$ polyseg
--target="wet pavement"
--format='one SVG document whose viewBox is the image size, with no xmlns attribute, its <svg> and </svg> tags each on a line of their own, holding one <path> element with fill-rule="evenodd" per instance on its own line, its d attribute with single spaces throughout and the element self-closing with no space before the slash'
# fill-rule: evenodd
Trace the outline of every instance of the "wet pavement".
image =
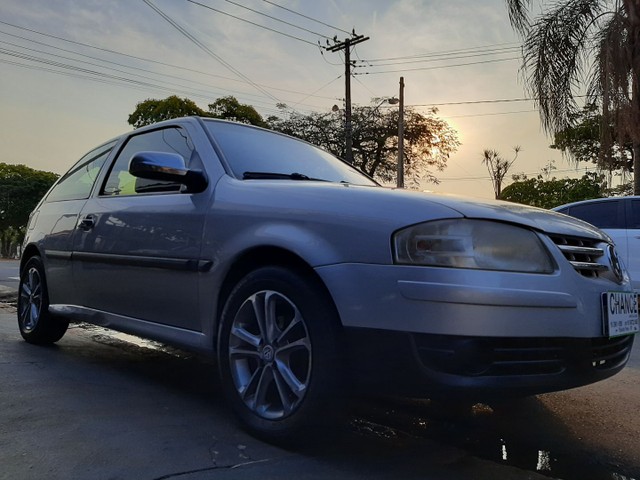
<svg viewBox="0 0 640 480">
<path fill-rule="evenodd" d="M 491 479 L 640 480 L 640 375 L 637 344 L 631 367 L 605 382 L 571 391 L 545 395 L 510 403 L 487 405 L 386 398 L 354 400 L 348 424 L 329 440 L 321 438 L 302 449 L 286 451 L 260 442 L 241 431 L 222 400 L 213 362 L 183 351 L 89 325 L 73 326 L 56 347 L 36 347 L 21 341 L 15 322 L 15 309 L 0 306 L 0 479 L 78 478 L 141 479 L 269 478 L 404 479 Z"/>
</svg>

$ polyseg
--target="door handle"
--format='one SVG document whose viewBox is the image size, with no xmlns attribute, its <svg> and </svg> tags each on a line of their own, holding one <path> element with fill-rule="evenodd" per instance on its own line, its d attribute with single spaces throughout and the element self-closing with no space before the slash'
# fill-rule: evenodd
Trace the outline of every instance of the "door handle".
<svg viewBox="0 0 640 480">
<path fill-rule="evenodd" d="M 95 219 L 93 215 L 88 215 L 86 216 L 80 220 L 79 225 L 78 225 L 80 229 L 84 231 L 88 231 L 92 229 L 94 227 L 95 223 Z"/>
</svg>

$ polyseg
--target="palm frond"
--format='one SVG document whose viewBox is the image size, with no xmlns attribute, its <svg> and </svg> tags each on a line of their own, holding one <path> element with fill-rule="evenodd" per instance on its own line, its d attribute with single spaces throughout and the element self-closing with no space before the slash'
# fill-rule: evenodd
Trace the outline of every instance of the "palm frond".
<svg viewBox="0 0 640 480">
<path fill-rule="evenodd" d="M 532 0 L 507 0 L 507 5 L 510 23 L 515 30 L 522 36 L 526 34 L 530 25 L 528 11 Z"/>
<path fill-rule="evenodd" d="M 591 0 L 571 0 L 555 4 L 553 9 L 544 14 L 533 24 L 525 41 L 523 66 L 525 70 L 530 73 L 526 80 L 530 93 L 534 96 L 540 110 L 543 128 L 552 134 L 566 127 L 569 123 L 570 115 L 578 109 L 574 96 L 574 90 L 578 87 L 589 64 L 589 56 L 593 44 L 591 32 L 595 30 L 603 8 L 602 2 Z"/>
</svg>

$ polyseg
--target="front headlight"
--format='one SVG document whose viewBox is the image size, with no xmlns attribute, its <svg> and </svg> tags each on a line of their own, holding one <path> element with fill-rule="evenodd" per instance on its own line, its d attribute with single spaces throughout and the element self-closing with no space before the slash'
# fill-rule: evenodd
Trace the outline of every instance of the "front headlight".
<svg viewBox="0 0 640 480">
<path fill-rule="evenodd" d="M 507 224 L 492 221 L 461 219 L 452 219 L 424 223 L 405 228 L 395 233 L 393 239 L 395 262 L 401 264 L 492 270 L 534 273 L 553 273 L 554 263 L 549 253 L 535 233 L 527 229 Z"/>
</svg>

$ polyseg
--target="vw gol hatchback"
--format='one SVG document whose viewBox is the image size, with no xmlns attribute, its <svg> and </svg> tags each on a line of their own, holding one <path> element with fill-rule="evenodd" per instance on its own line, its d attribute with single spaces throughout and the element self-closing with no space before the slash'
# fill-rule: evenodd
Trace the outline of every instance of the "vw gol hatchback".
<svg viewBox="0 0 640 480">
<path fill-rule="evenodd" d="M 580 386 L 607 378 L 621 370 L 627 361 L 638 324 L 636 297 L 609 237 L 596 228 L 567 216 L 514 204 L 386 189 L 339 159 L 308 143 L 260 128 L 210 119 L 182 118 L 142 128 L 105 143 L 88 153 L 54 185 L 30 216 L 22 257 L 18 320 L 25 341 L 44 345 L 62 339 L 70 320 L 89 322 L 215 356 L 226 398 L 246 429 L 273 442 L 297 437 L 338 409 L 344 389 L 354 381 L 381 391 L 413 396 L 440 393 L 474 396 L 528 395 Z"/>
</svg>

